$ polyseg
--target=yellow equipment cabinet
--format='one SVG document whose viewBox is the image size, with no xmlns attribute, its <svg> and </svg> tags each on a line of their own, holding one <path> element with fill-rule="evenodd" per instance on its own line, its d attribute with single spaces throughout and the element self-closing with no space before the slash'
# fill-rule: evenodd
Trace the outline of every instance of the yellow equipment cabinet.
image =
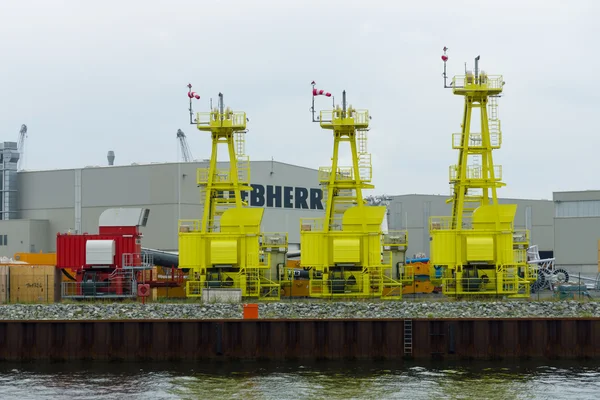
<svg viewBox="0 0 600 400">
<path fill-rule="evenodd" d="M 251 191 L 250 180 L 249 158 L 244 153 L 244 140 L 247 119 L 245 112 L 235 112 L 223 106 L 223 95 L 219 92 L 219 106 L 210 112 L 197 114 L 195 123 L 199 130 L 211 132 L 212 149 L 209 167 L 197 169 L 197 179 L 203 211 L 202 220 L 179 220 L 179 268 L 190 270 L 190 277 L 186 284 L 186 296 L 199 298 L 205 288 L 221 288 L 240 289 L 244 298 L 255 298 L 267 300 L 278 300 L 280 296 L 279 274 L 283 272 L 288 244 L 287 233 L 261 233 L 260 229 L 264 208 L 249 208 L 241 195 L 243 191 Z M 228 151 L 229 169 L 217 169 L 218 144 L 226 144 Z M 191 112 L 191 100 L 193 96 L 189 95 Z"/>
<path fill-rule="evenodd" d="M 367 132 L 370 118 L 367 110 L 358 110 L 346 105 L 346 92 L 343 92 L 342 107 L 338 106 L 331 111 L 321 111 L 319 119 L 315 119 L 314 97 L 324 92 L 315 89 L 313 81 L 313 122 L 319 122 L 321 128 L 333 131 L 334 142 L 332 166 L 319 168 L 319 179 L 325 203 L 325 218 L 301 219 L 301 268 L 310 270 L 310 287 L 309 292 L 311 297 L 361 297 L 402 298 L 402 279 L 410 282 L 410 275 L 402 268 L 393 276 L 394 255 L 405 251 L 407 244 L 407 232 L 390 232 L 384 237 L 380 228 L 387 208 L 383 206 L 368 206 L 363 198 L 363 190 L 375 188 L 370 183 L 372 175 L 371 156 L 367 151 Z M 339 144 L 346 141 L 350 146 L 352 166 L 339 166 Z"/>
<path fill-rule="evenodd" d="M 473 295 L 530 297 L 530 284 L 537 279 L 537 272 L 527 264 L 526 251 L 528 244 L 528 231 L 515 231 L 513 223 L 517 207 L 513 204 L 498 204 L 497 189 L 505 185 L 501 180 L 501 167 L 493 164 L 492 151 L 500 148 L 502 136 L 497 111 L 497 100 L 503 89 L 504 83 L 502 76 L 489 76 L 478 68 L 479 55 L 475 60 L 475 72 L 467 71 L 465 76 L 455 76 L 450 86 L 446 85 L 446 48 L 444 48 L 444 86 L 452 89 L 454 94 L 465 98 L 462 132 L 453 135 L 453 148 L 459 150 L 458 164 L 450 167 L 449 179 L 453 190 L 453 197 L 447 201 L 452 203 L 452 217 L 431 217 L 429 227 L 431 239 L 430 246 L 430 258 L 433 265 L 443 267 L 442 289 L 444 294 L 454 296 Z M 480 132 L 472 130 L 471 122 L 473 109 L 480 109 Z"/>
</svg>

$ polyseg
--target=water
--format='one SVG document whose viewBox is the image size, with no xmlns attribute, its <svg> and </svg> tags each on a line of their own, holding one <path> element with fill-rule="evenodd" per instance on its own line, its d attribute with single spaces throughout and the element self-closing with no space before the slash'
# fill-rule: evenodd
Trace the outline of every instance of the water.
<svg viewBox="0 0 600 400">
<path fill-rule="evenodd" d="M 362 362 L 328 363 L 260 363 L 256 362 L 216 363 L 84 363 L 36 363 L 18 364 L 0 363 L 0 399 L 9 399 L 211 399 L 436 399 L 596 399 L 600 397 L 600 363 L 570 363 L 562 362 L 553 364 L 511 363 L 411 364 Z"/>
</svg>

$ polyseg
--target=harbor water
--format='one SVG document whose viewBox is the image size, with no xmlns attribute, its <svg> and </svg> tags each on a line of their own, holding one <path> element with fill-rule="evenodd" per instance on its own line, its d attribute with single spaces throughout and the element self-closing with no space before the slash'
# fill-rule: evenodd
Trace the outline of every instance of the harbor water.
<svg viewBox="0 0 600 400">
<path fill-rule="evenodd" d="M 508 363 L 504 362 L 418 363 L 386 363 L 350 361 L 346 362 L 279 363 L 247 362 L 213 363 L 110 363 L 88 362 L 52 363 L 0 363 L 0 398 L 7 399 L 248 399 L 474 399 L 597 399 L 600 392 L 600 362 L 582 362 L 565 361 Z"/>
</svg>

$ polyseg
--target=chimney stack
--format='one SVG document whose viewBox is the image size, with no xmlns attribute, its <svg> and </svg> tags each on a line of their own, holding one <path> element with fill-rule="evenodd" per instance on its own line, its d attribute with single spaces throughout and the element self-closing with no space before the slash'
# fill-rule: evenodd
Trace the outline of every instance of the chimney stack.
<svg viewBox="0 0 600 400">
<path fill-rule="evenodd" d="M 110 150 L 112 151 L 108 151 L 107 157 L 108 161 L 108 165 L 110 166 L 114 165 L 115 154 L 114 151 Z"/>
</svg>

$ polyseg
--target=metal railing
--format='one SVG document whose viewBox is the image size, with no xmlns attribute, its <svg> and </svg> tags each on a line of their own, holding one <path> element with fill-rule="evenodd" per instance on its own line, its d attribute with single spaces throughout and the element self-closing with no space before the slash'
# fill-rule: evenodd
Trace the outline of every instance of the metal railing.
<svg viewBox="0 0 600 400">
<path fill-rule="evenodd" d="M 383 246 L 390 247 L 406 247 L 408 242 L 408 231 L 389 231 L 383 234 L 382 238 L 382 242 Z"/>
<path fill-rule="evenodd" d="M 245 129 L 247 120 L 245 112 L 237 111 L 227 111 L 222 114 L 213 110 L 212 112 L 198 112 L 196 115 L 196 122 L 199 128 L 210 126 L 221 127 L 228 127 L 240 130 Z M 221 121 L 221 116 L 223 117 L 222 122 Z"/>
<path fill-rule="evenodd" d="M 518 229 L 513 232 L 513 244 L 516 245 L 522 245 L 527 246 L 529 243 L 529 230 L 523 229 Z"/>
<path fill-rule="evenodd" d="M 259 242 L 262 248 L 288 248 L 288 234 L 279 232 L 274 233 L 272 232 L 262 232 L 259 238 Z"/>
<path fill-rule="evenodd" d="M 487 168 L 484 170 L 483 166 L 467 166 L 466 171 L 466 177 L 463 179 L 476 180 L 492 180 L 490 176 L 485 176 L 485 171 L 487 171 Z M 460 172 L 460 165 L 451 165 L 449 168 L 449 175 L 450 181 L 454 181 L 458 179 Z M 502 167 L 499 165 L 494 165 L 493 167 L 494 177 L 493 181 L 497 182 L 502 180 Z"/>
<path fill-rule="evenodd" d="M 453 220 L 454 220 L 452 216 L 434 216 L 430 217 L 429 224 L 429 231 L 438 230 L 449 230 L 462 228 L 463 229 L 472 229 L 472 217 L 463 217 L 462 227 L 458 227 L 454 228 L 453 225 Z"/>
<path fill-rule="evenodd" d="M 233 179 L 231 179 L 231 174 L 229 169 L 215 169 L 212 179 L 212 183 L 214 184 L 233 183 Z M 249 167 L 249 161 L 245 160 L 238 160 L 238 183 L 243 184 L 248 184 L 250 176 L 249 175 L 250 168 Z M 197 168 L 197 184 L 208 184 L 210 176 L 210 168 Z"/>
<path fill-rule="evenodd" d="M 443 293 L 449 295 L 509 295 L 519 293 L 520 282 L 519 278 L 516 274 L 508 275 L 503 275 L 499 278 L 482 275 L 479 277 L 456 277 L 442 278 L 442 285 Z"/>
<path fill-rule="evenodd" d="M 335 181 L 355 181 L 354 167 L 337 167 L 335 175 Z M 332 173 L 332 167 L 319 167 L 318 173 L 319 181 L 326 183 L 330 180 Z"/>
<path fill-rule="evenodd" d="M 108 281 L 61 282 L 62 298 L 80 299 L 89 298 L 109 298 L 113 299 L 124 298 L 137 298 L 137 284 L 134 273 L 130 271 L 124 271 L 117 268 L 109 277 Z"/>
<path fill-rule="evenodd" d="M 377 267 L 366 267 L 361 270 L 355 271 L 351 273 L 347 272 L 343 275 L 336 276 L 335 273 L 330 274 L 327 280 L 317 279 L 311 279 L 309 282 L 309 292 L 312 297 L 351 298 L 367 297 L 387 299 L 402 298 L 402 292 L 403 282 L 397 281 L 388 276 L 389 268 L 379 266 Z"/>
<path fill-rule="evenodd" d="M 360 110 L 348 109 L 346 112 L 346 119 L 342 119 L 343 109 L 336 109 L 334 110 L 325 110 L 320 112 L 320 122 L 321 126 L 342 125 L 353 125 L 359 127 L 366 128 L 369 124 L 369 115 L 368 110 Z"/>
<path fill-rule="evenodd" d="M 152 254 L 144 253 L 124 253 L 122 256 L 122 268 L 127 269 L 146 269 L 150 268 L 154 266 L 154 258 Z"/>
<path fill-rule="evenodd" d="M 202 225 L 202 220 L 198 219 L 193 219 L 195 220 L 179 220 L 178 223 L 178 231 L 182 233 L 195 232 L 199 232 L 203 229 L 201 229 Z"/>
<path fill-rule="evenodd" d="M 482 148 L 483 146 L 482 133 L 469 133 L 469 137 L 467 142 L 466 147 L 471 148 Z M 489 136 L 490 142 L 490 147 L 493 149 L 500 149 L 502 140 L 501 134 L 499 131 L 494 133 L 490 132 Z M 462 144 L 462 133 L 452 133 L 452 145 L 453 149 L 460 149 L 464 147 Z"/>
<path fill-rule="evenodd" d="M 527 263 L 527 257 L 526 250 L 524 249 L 514 249 L 513 252 L 513 262 L 518 265 L 526 265 Z"/>
<path fill-rule="evenodd" d="M 454 77 L 452 81 L 452 88 L 468 88 L 472 87 L 474 89 L 478 87 L 482 89 L 503 89 L 503 77 L 500 75 L 490 75 L 480 74 L 477 80 L 473 74 L 469 74 L 467 75 L 459 75 Z"/>
<path fill-rule="evenodd" d="M 224 288 L 233 289 L 240 289 L 244 298 L 257 298 L 260 300 L 280 300 L 280 285 L 261 274 L 260 269 L 256 268 L 248 268 L 235 273 L 229 273 L 222 275 L 220 279 L 212 279 L 212 277 L 205 281 L 189 280 L 186 283 L 186 293 L 187 297 L 202 297 L 202 291 L 206 289 Z"/>
<path fill-rule="evenodd" d="M 325 224 L 325 218 L 301 218 L 300 220 L 301 232 L 311 232 L 309 231 L 318 232 L 323 232 Z M 338 218 L 334 218 L 332 223 L 329 228 L 330 231 L 342 231 L 342 217 Z"/>
<path fill-rule="evenodd" d="M 372 177 L 372 173 L 371 158 L 369 154 L 360 154 L 359 161 L 359 177 L 361 181 L 367 183 L 371 181 Z M 335 175 L 335 181 L 340 182 L 354 182 L 356 179 L 356 175 L 353 167 L 337 167 Z M 318 171 L 318 178 L 321 183 L 328 183 L 332 175 L 332 167 L 320 167 Z"/>
</svg>

